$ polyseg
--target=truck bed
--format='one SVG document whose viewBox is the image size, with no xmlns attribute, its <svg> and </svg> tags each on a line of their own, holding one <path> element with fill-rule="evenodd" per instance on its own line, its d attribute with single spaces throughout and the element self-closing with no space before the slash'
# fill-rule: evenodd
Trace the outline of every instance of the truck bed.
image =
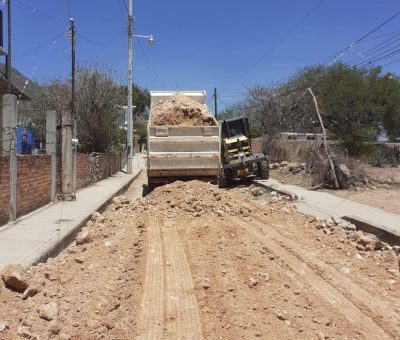
<svg viewBox="0 0 400 340">
<path fill-rule="evenodd" d="M 148 128 L 147 154 L 148 152 L 147 173 L 149 182 L 155 183 L 170 182 L 174 180 L 201 179 L 211 179 L 216 181 L 219 175 L 220 163 L 220 127 L 216 121 L 214 126 L 151 126 L 151 115 L 150 118 Z M 205 100 L 205 95 L 199 100 Z M 153 97 L 155 92 L 150 92 Z M 192 95 L 197 92 L 190 92 Z M 157 93 L 159 97 L 160 92 Z"/>
</svg>

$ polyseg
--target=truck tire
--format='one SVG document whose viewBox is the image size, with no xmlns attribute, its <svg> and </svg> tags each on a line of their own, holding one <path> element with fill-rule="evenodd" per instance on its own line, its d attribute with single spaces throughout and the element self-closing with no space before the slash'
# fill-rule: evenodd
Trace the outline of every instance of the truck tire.
<svg viewBox="0 0 400 340">
<path fill-rule="evenodd" d="M 269 177 L 269 165 L 267 160 L 263 160 L 263 161 L 257 163 L 258 177 L 259 177 L 264 180 L 267 180 Z"/>
<path fill-rule="evenodd" d="M 149 194 L 156 188 L 156 184 L 154 182 L 148 181 L 147 188 L 147 194 Z"/>
<path fill-rule="evenodd" d="M 228 186 L 230 182 L 230 176 L 228 175 L 227 174 L 226 170 L 222 169 L 220 175 L 220 176 L 218 180 L 218 184 L 220 188 L 224 188 L 228 187 Z"/>
</svg>

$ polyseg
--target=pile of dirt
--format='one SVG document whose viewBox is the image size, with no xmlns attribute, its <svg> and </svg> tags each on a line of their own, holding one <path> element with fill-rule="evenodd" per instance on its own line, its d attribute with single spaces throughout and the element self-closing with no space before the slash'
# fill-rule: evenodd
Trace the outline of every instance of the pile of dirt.
<svg viewBox="0 0 400 340">
<path fill-rule="evenodd" d="M 400 295 L 398 257 L 400 247 L 389 247 L 372 236 L 356 230 L 355 226 L 341 219 L 320 220 L 297 213 L 287 196 L 252 186 L 223 190 L 214 185 L 197 181 L 174 183 L 157 188 L 146 197 L 135 200 L 129 195 L 116 197 L 103 214 L 95 213 L 73 242 L 59 256 L 27 269 L 16 266 L 7 267 L 0 275 L 0 339 L 123 339 L 146 338 L 168 339 L 177 337 L 214 339 L 259 338 L 303 339 L 357 338 L 399 338 Z"/>
<path fill-rule="evenodd" d="M 253 187 L 249 189 L 245 187 L 229 191 L 223 191 L 216 186 L 209 183 L 205 183 L 200 181 L 192 181 L 188 182 L 176 181 L 176 182 L 156 188 L 151 194 L 131 204 L 131 208 L 140 213 L 147 213 L 152 216 L 167 217 L 191 217 L 214 216 L 218 217 L 231 216 L 242 216 L 246 217 L 257 210 L 251 203 L 254 199 L 262 194 L 265 190 Z"/>
<path fill-rule="evenodd" d="M 216 125 L 212 114 L 206 106 L 197 102 L 194 100 L 178 92 L 177 92 L 172 96 L 161 100 L 152 106 L 152 117 L 151 124 L 154 126 L 207 126 Z"/>
</svg>

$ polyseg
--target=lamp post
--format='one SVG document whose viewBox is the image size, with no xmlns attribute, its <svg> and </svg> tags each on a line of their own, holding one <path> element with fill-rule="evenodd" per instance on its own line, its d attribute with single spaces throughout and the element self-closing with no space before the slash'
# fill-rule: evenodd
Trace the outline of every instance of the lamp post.
<svg viewBox="0 0 400 340">
<path fill-rule="evenodd" d="M 132 96 L 133 74 L 133 38 L 144 38 L 148 39 L 149 44 L 152 45 L 154 44 L 154 40 L 153 35 L 133 35 L 133 29 L 134 21 L 132 11 L 132 0 L 129 0 L 128 27 L 127 29 L 128 33 L 128 107 L 127 111 L 128 115 L 127 120 L 127 173 L 132 174 L 133 145 L 133 126 L 132 103 Z"/>
</svg>

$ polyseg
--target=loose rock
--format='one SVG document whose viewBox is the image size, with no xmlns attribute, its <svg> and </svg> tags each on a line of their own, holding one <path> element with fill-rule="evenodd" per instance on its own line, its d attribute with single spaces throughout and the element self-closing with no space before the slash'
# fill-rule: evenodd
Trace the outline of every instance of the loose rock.
<svg viewBox="0 0 400 340">
<path fill-rule="evenodd" d="M 58 306 L 56 302 L 53 301 L 46 304 L 42 305 L 39 309 L 38 313 L 41 318 L 46 320 L 49 321 L 56 319 L 58 315 Z"/>
<path fill-rule="evenodd" d="M 1 271 L 1 276 L 6 286 L 11 289 L 21 292 L 25 291 L 28 288 L 29 284 L 26 275 L 26 270 L 23 266 L 19 265 L 8 265 Z"/>
<path fill-rule="evenodd" d="M 83 231 L 81 231 L 77 236 L 75 240 L 78 245 L 83 245 L 83 244 L 91 242 L 91 236 L 89 232 L 90 231 L 85 230 Z"/>
</svg>

